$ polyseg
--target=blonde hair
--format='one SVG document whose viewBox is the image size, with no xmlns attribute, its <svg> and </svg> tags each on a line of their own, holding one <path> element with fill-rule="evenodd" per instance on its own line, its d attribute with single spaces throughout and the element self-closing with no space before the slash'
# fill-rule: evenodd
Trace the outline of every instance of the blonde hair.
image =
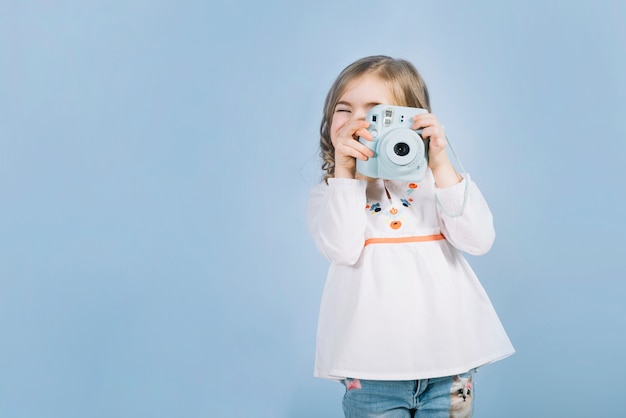
<svg viewBox="0 0 626 418">
<path fill-rule="evenodd" d="M 324 180 L 334 177 L 335 165 L 334 156 L 335 150 L 330 137 L 330 130 L 333 116 L 337 103 L 350 83 L 366 75 L 374 75 L 387 84 L 395 101 L 394 105 L 422 108 L 431 112 L 428 90 L 424 81 L 415 67 L 408 61 L 401 59 L 395 59 L 387 56 L 379 55 L 366 57 L 358 60 L 346 67 L 339 75 L 331 87 L 326 97 L 320 129 L 320 155 L 322 159 L 322 170 L 325 171 Z"/>
</svg>

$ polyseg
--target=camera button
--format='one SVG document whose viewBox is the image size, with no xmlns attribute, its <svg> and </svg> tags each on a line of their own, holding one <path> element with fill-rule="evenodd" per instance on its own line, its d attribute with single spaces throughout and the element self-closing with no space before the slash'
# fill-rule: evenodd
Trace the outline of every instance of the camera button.
<svg viewBox="0 0 626 418">
<path fill-rule="evenodd" d="M 378 136 L 378 131 L 374 129 L 375 130 L 371 130 L 370 133 L 374 139 L 375 138 Z"/>
</svg>

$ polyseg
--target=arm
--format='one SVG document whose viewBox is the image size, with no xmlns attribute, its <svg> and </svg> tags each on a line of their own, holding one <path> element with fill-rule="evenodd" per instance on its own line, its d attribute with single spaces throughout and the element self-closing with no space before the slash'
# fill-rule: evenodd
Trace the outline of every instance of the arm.
<svg viewBox="0 0 626 418">
<path fill-rule="evenodd" d="M 482 255 L 489 251 L 495 239 L 495 231 L 491 212 L 482 194 L 468 174 L 464 174 L 462 182 L 446 188 L 435 188 L 435 194 L 439 201 L 437 211 L 442 232 L 446 238 L 454 247 L 473 255 Z M 467 192 L 467 200 L 464 205 L 466 190 Z"/>
<path fill-rule="evenodd" d="M 329 178 L 328 184 L 322 183 L 314 187 L 310 192 L 307 213 L 307 226 L 317 247 L 326 258 L 333 263 L 339 264 L 352 265 L 357 262 L 363 248 L 366 224 L 366 214 L 364 209 L 366 204 L 366 191 L 367 182 L 362 180 L 338 178 Z"/>
<path fill-rule="evenodd" d="M 422 128 L 422 137 L 429 137 L 429 167 L 432 171 L 436 186 L 435 194 L 439 202 L 437 209 L 441 230 L 448 241 L 458 249 L 474 255 L 482 255 L 489 251 L 495 239 L 495 233 L 491 212 L 484 198 L 475 183 L 471 181 L 469 175 L 461 176 L 455 169 L 449 159 L 446 151 L 447 141 L 443 128 L 434 114 L 429 113 L 416 115 L 414 119 L 413 129 Z"/>
<path fill-rule="evenodd" d="M 414 117 L 414 123 L 411 129 L 417 129 L 422 128 L 422 137 L 429 139 L 428 160 L 428 166 L 431 170 L 437 187 L 442 188 L 450 187 L 462 181 L 462 177 L 458 173 L 450 161 L 446 152 L 447 142 L 443 127 L 440 123 L 435 115 L 431 113 L 419 114 Z"/>
</svg>

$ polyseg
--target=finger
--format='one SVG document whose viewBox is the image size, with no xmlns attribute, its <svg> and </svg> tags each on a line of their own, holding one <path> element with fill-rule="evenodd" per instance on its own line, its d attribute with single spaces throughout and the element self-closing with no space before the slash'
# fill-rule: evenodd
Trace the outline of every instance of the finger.
<svg viewBox="0 0 626 418">
<path fill-rule="evenodd" d="M 439 149 L 439 148 L 443 149 L 447 146 L 447 142 L 444 135 L 428 135 L 428 133 L 424 134 L 424 132 L 422 136 L 424 138 L 428 138 L 429 140 L 429 147 Z"/>
<path fill-rule="evenodd" d="M 369 127 L 369 122 L 368 122 L 364 120 L 353 120 L 349 122 L 341 129 L 344 131 L 349 132 L 353 132 L 360 129 Z"/>
<path fill-rule="evenodd" d="M 341 128 L 338 132 L 338 137 L 345 137 L 349 138 L 358 139 L 357 131 L 365 129 L 369 126 L 369 123 L 363 120 L 358 120 L 349 122 Z"/>
<path fill-rule="evenodd" d="M 413 117 L 413 121 L 422 123 L 427 124 L 433 123 L 431 122 L 436 119 L 435 115 L 431 113 L 421 113 L 414 116 Z"/>
<path fill-rule="evenodd" d="M 414 116 L 413 119 L 414 122 L 411 129 L 419 129 L 438 124 L 438 120 L 437 120 L 436 116 L 430 113 L 425 114 L 419 114 Z"/>
<path fill-rule="evenodd" d="M 365 153 L 357 151 L 356 149 L 350 149 L 348 150 L 340 151 L 342 156 L 342 158 L 348 158 L 353 161 L 353 159 L 357 159 L 365 161 L 369 159 L 373 155 L 369 155 Z M 341 158 L 335 158 L 338 162 Z"/>
<path fill-rule="evenodd" d="M 436 139 L 443 138 L 444 136 L 443 130 L 439 127 L 435 126 L 430 126 L 428 127 L 422 128 L 421 135 L 422 137 L 427 138 Z"/>
<path fill-rule="evenodd" d="M 357 141 L 351 140 L 347 140 L 340 143 L 337 149 L 343 155 L 361 159 L 366 160 L 374 155 L 374 151 Z"/>
<path fill-rule="evenodd" d="M 365 139 L 369 141 L 371 141 L 373 138 L 372 133 L 371 135 L 370 131 L 365 128 L 362 128 L 355 131 L 355 134 L 357 138 L 360 137 Z"/>
</svg>

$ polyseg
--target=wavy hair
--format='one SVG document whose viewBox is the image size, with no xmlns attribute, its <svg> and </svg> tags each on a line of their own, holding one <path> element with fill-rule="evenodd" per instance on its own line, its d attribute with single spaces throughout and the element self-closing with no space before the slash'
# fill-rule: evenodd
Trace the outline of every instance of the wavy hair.
<svg viewBox="0 0 626 418">
<path fill-rule="evenodd" d="M 326 97 L 320 129 L 320 156 L 322 160 L 322 169 L 325 173 L 323 179 L 327 182 L 328 178 L 334 177 L 335 168 L 334 147 L 331 141 L 330 134 L 332 119 L 337 103 L 350 83 L 366 75 L 374 75 L 387 84 L 396 103 L 388 103 L 395 105 L 422 108 L 431 112 L 428 90 L 424 81 L 414 65 L 404 59 L 395 59 L 381 54 L 360 59 L 347 66 L 339 75 L 331 87 Z"/>
</svg>

